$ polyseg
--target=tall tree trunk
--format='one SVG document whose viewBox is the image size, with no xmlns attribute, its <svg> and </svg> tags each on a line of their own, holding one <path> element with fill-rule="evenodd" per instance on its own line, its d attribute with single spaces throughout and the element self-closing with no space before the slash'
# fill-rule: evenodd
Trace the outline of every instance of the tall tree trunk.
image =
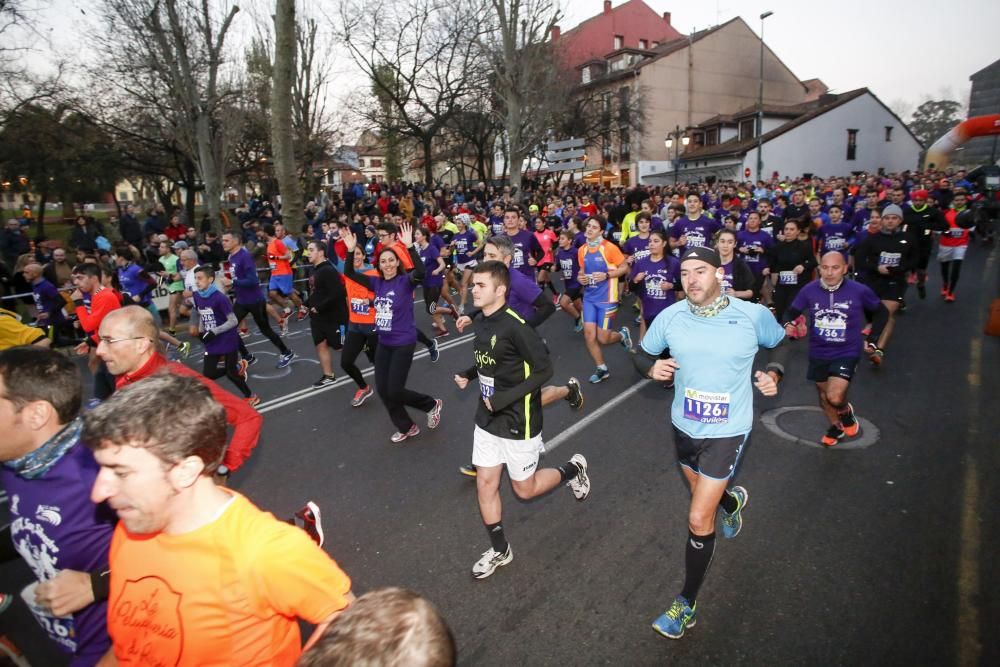
<svg viewBox="0 0 1000 667">
<path fill-rule="evenodd" d="M 43 239 L 45 236 L 45 229 L 44 225 L 45 219 L 46 206 L 48 195 L 47 190 L 43 190 L 40 194 L 40 198 L 37 217 L 36 218 L 36 239 Z"/>
<path fill-rule="evenodd" d="M 422 144 L 424 163 L 424 175 L 425 183 L 428 188 L 433 188 L 434 186 L 432 154 L 432 146 L 433 136 L 426 135 L 422 140 Z"/>
<path fill-rule="evenodd" d="M 275 26 L 275 47 L 272 83 L 271 137 L 274 156 L 274 166 L 282 198 L 282 217 L 291 230 L 297 230 L 304 219 L 302 190 L 295 165 L 293 125 L 292 120 L 292 89 L 295 73 L 296 51 L 296 25 L 294 0 L 276 0 L 274 20 Z"/>
<path fill-rule="evenodd" d="M 196 131 L 200 169 L 200 173 L 204 187 L 203 200 L 206 211 L 211 221 L 212 227 L 217 232 L 220 228 L 220 203 L 222 188 L 220 169 L 214 150 L 211 126 L 212 119 L 206 109 L 202 109 L 199 113 L 196 122 Z M 195 224 L 192 220 L 191 224 Z"/>
</svg>

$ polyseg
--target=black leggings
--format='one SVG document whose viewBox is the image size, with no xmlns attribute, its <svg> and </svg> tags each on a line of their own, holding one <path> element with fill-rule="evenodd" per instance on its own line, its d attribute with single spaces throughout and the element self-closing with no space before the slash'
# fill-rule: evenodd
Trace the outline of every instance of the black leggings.
<svg viewBox="0 0 1000 667">
<path fill-rule="evenodd" d="M 271 341 L 278 349 L 282 355 L 286 355 L 290 352 L 282 339 L 276 334 L 270 326 L 266 313 L 266 305 L 263 300 L 253 304 L 242 304 L 237 301 L 234 305 L 234 312 L 237 318 L 238 322 L 242 322 L 245 317 L 250 314 L 261 333 Z M 240 346 L 240 352 L 244 357 L 248 356 L 245 345 L 241 341 Z"/>
<path fill-rule="evenodd" d="M 371 333 L 348 329 L 341 354 L 341 367 L 355 382 L 361 390 L 369 385 L 355 362 L 363 350 L 370 361 L 374 364 L 378 338 L 373 329 Z"/>
<path fill-rule="evenodd" d="M 390 418 L 399 432 L 406 433 L 414 424 L 406 409 L 407 405 L 427 413 L 435 407 L 435 398 L 407 389 L 405 385 L 413 358 L 415 344 L 399 346 L 390 346 L 379 343 L 374 357 L 376 388 L 389 414 Z"/>
<path fill-rule="evenodd" d="M 958 282 L 960 276 L 962 260 L 953 260 L 945 262 L 940 262 L 941 271 L 943 283 L 943 287 L 950 292 L 954 290 Z"/>
<path fill-rule="evenodd" d="M 773 305 L 776 318 L 781 323 L 785 311 L 791 304 L 801 289 L 803 285 L 785 285 L 779 284 L 775 286 L 773 294 Z"/>
<path fill-rule="evenodd" d="M 237 351 L 224 354 L 211 354 L 207 353 L 204 355 L 203 370 L 202 374 L 210 379 L 215 380 L 225 375 L 247 399 L 251 396 L 251 392 L 246 382 L 243 378 L 237 371 Z M 223 367 L 218 366 L 220 361 L 224 362 Z"/>
</svg>

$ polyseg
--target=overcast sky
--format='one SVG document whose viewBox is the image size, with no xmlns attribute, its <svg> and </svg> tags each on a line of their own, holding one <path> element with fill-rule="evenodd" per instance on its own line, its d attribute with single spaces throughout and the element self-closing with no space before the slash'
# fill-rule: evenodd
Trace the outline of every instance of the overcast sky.
<svg viewBox="0 0 1000 667">
<path fill-rule="evenodd" d="M 821 2 L 802 0 L 686 0 L 645 0 L 658 13 L 670 10 L 674 27 L 683 34 L 715 25 L 740 14 L 755 32 L 760 30 L 759 14 L 767 10 L 775 13 L 765 21 L 765 42 L 800 79 L 821 78 L 835 93 L 866 86 L 894 109 L 903 100 L 911 110 L 924 99 L 948 96 L 966 105 L 971 75 L 1000 57 L 996 32 L 1000 22 L 1000 0 L 970 0 L 950 3 L 939 0 L 909 0 L 905 3 L 865 0 L 841 0 Z M 53 35 L 55 49 L 77 53 L 87 45 L 87 35 L 95 26 L 97 0 L 23 0 L 46 8 L 39 15 L 41 33 Z M 560 24 L 564 31 L 603 10 L 603 0 L 563 0 L 566 16 Z M 259 6 L 266 11 L 274 0 L 242 0 L 241 6 Z M 305 3 L 332 6 L 336 0 L 298 0 Z M 961 17 L 950 15 L 949 7 L 960 7 Z M 240 20 L 250 20 L 250 12 L 241 12 Z"/>
</svg>

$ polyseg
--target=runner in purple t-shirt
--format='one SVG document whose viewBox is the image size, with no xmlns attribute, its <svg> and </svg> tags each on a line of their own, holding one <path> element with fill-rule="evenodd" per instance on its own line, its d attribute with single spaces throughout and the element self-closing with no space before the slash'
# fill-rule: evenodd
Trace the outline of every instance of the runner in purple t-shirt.
<svg viewBox="0 0 1000 667">
<path fill-rule="evenodd" d="M 692 194 L 686 199 L 687 214 L 675 221 L 671 229 L 671 247 L 681 252 L 690 247 L 712 247 L 714 234 L 721 229 L 720 223 L 713 219 L 703 214 L 701 201 L 697 195 Z"/>
<path fill-rule="evenodd" d="M 237 365 L 240 338 L 237 331 L 238 321 L 229 299 L 215 287 L 215 271 L 210 265 L 203 265 L 194 270 L 197 289 L 193 295 L 194 304 L 199 318 L 198 323 L 191 325 L 191 335 L 199 337 L 203 342 L 205 351 L 202 375 L 214 380 L 225 375 L 237 388 L 252 407 L 260 403 L 259 397 L 252 393 L 247 384 L 246 365 Z M 223 367 L 219 368 L 221 360 Z"/>
<path fill-rule="evenodd" d="M 657 315 L 677 300 L 677 292 L 680 288 L 680 262 L 674 257 L 666 252 L 667 244 L 667 235 L 662 229 L 650 233 L 648 244 L 650 253 L 634 262 L 631 267 L 630 280 L 635 287 L 641 302 L 640 343 L 648 328 Z"/>
<path fill-rule="evenodd" d="M 441 297 L 445 281 L 444 274 L 447 268 L 438 245 L 432 241 L 438 236 L 432 237 L 427 229 L 419 227 L 414 230 L 414 238 L 417 249 L 425 268 L 425 272 L 422 284 L 425 310 L 431 317 L 436 338 L 449 335 L 449 331 L 443 320 L 438 303 Z"/>
<path fill-rule="evenodd" d="M 73 655 L 72 665 L 95 665 L 111 646 L 107 631 L 108 551 L 117 518 L 106 504 L 93 505 L 89 500 L 99 469 L 88 447 L 78 439 L 83 426 L 78 416 L 82 391 L 77 364 L 57 352 L 25 345 L 0 352 L 0 431 L 5 434 L 0 440 L 0 481 L 9 499 L 10 524 L 0 534 L 4 560 L 22 557 L 37 578 L 20 595 L 47 634 L 63 652 Z M 32 428 L 21 423 L 30 414 Z"/>
<path fill-rule="evenodd" d="M 534 267 L 542 253 L 539 244 L 532 233 L 521 227 L 522 214 L 516 207 L 508 207 L 504 214 L 504 232 L 510 239 L 514 247 L 514 254 L 509 268 L 519 271 L 534 281 L 535 277 L 535 271 Z"/>
<path fill-rule="evenodd" d="M 810 321 L 808 379 L 816 383 L 821 407 L 832 425 L 820 441 L 824 446 L 832 446 L 845 437 L 855 437 L 861 429 L 846 395 L 862 352 L 871 352 L 889 318 L 889 312 L 874 291 L 862 284 L 845 278 L 848 269 L 846 261 L 840 251 L 831 251 L 822 256 L 819 268 L 820 278 L 808 284 L 801 289 L 783 315 L 784 327 L 794 329 L 794 320 L 804 313 Z M 872 316 L 872 330 L 865 340 L 862 330 L 866 322 L 866 315 Z"/>
<path fill-rule="evenodd" d="M 574 331 L 579 334 L 583 329 L 583 323 L 581 318 L 582 306 L 582 287 L 578 281 L 579 270 L 578 253 L 578 248 L 575 244 L 575 233 L 568 229 L 561 232 L 558 238 L 558 247 L 554 255 L 556 269 L 562 278 L 563 290 L 559 304 L 563 311 L 571 317 L 575 323 Z"/>
<path fill-rule="evenodd" d="M 374 364 L 376 388 L 397 430 L 391 437 L 392 442 L 399 443 L 420 433 L 419 428 L 409 415 L 406 408 L 411 407 L 427 413 L 427 428 L 434 429 L 440 424 L 442 401 L 409 389 L 406 385 L 417 339 L 417 333 L 414 316 L 414 286 L 424 279 L 425 265 L 413 244 L 413 227 L 404 221 L 399 227 L 399 240 L 408 250 L 414 268 L 407 273 L 393 247 L 386 247 L 379 251 L 377 258 L 378 277 L 369 276 L 357 271 L 351 262 L 345 265 L 345 276 L 375 293 L 374 305 L 376 312 L 375 326 L 379 337 Z M 358 239 L 349 229 L 341 233 L 348 253 L 353 253 Z"/>
</svg>

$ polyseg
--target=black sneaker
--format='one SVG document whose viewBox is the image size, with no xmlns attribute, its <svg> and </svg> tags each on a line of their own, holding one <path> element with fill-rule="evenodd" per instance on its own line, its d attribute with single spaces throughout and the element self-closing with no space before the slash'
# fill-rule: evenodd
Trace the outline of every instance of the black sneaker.
<svg viewBox="0 0 1000 667">
<path fill-rule="evenodd" d="M 320 509 L 316 503 L 312 501 L 308 501 L 302 508 L 295 513 L 294 518 L 295 525 L 303 529 L 318 546 L 322 547 L 325 539 L 322 525 Z"/>
<path fill-rule="evenodd" d="M 828 447 L 832 447 L 845 437 L 845 431 L 838 425 L 831 425 L 831 426 L 821 440 L 821 444 Z"/>
<path fill-rule="evenodd" d="M 926 299 L 926 285 L 923 283 L 917 283 L 916 288 L 918 295 L 920 299 Z"/>
<path fill-rule="evenodd" d="M 429 358 L 432 363 L 436 363 L 438 361 L 440 354 L 439 347 L 437 339 L 432 339 L 432 343 L 428 350 L 429 354 Z"/>
<path fill-rule="evenodd" d="M 257 358 L 252 354 L 251 354 L 244 359 L 247 361 L 248 366 L 251 366 L 257 363 Z"/>
<path fill-rule="evenodd" d="M 569 403 L 572 409 L 579 410 L 583 407 L 584 399 L 581 386 L 579 382 L 575 377 L 571 377 L 567 382 L 567 385 L 569 392 L 565 400 Z"/>
<path fill-rule="evenodd" d="M 311 385 L 314 388 L 320 388 L 327 385 L 332 384 L 337 380 L 335 375 L 324 375 Z"/>
</svg>

